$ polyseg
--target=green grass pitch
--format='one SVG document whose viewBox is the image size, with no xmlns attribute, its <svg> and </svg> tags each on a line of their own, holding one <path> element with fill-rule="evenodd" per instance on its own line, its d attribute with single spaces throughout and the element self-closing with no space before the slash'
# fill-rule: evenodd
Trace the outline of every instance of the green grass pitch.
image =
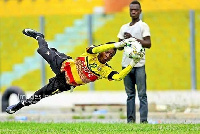
<svg viewBox="0 0 200 134">
<path fill-rule="evenodd" d="M 151 134 L 158 133 L 162 134 L 177 133 L 175 134 L 182 133 L 180 134 L 188 133 L 186 134 L 200 133 L 200 124 L 136 124 L 116 123 L 89 123 L 85 122 L 77 123 L 45 123 L 25 122 L 0 122 L 0 133 L 5 134 L 3 133 L 12 134 L 32 134 L 51 133 L 55 133 L 59 134 L 64 133 L 70 134 L 75 133 L 75 134 L 79 133 L 84 134 L 131 134 L 136 133 L 134 134 L 143 133 L 147 133 Z"/>
</svg>

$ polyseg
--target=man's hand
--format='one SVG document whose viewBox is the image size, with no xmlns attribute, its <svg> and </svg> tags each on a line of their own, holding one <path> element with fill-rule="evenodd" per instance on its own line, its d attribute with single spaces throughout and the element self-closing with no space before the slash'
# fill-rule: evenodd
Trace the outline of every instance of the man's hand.
<svg viewBox="0 0 200 134">
<path fill-rule="evenodd" d="M 129 38 L 133 36 L 129 33 L 127 32 L 126 32 L 124 34 L 124 39 L 128 39 Z"/>
<path fill-rule="evenodd" d="M 134 37 L 130 34 L 131 33 L 126 32 L 124 34 L 124 39 L 134 38 L 139 42 L 141 43 L 141 40 Z"/>
<path fill-rule="evenodd" d="M 141 57 L 136 57 L 132 59 L 129 65 L 131 65 L 133 68 L 141 59 Z"/>
<path fill-rule="evenodd" d="M 138 40 L 137 39 L 133 37 L 131 37 L 127 39 L 122 40 L 126 43 L 124 44 L 128 43 L 129 45 L 130 42 L 134 42 Z"/>
<path fill-rule="evenodd" d="M 125 39 L 119 42 L 114 43 L 116 49 L 117 48 L 123 48 L 125 45 L 131 43 L 129 42 L 133 42 L 137 41 L 137 39 L 133 37 L 127 39 Z"/>
</svg>

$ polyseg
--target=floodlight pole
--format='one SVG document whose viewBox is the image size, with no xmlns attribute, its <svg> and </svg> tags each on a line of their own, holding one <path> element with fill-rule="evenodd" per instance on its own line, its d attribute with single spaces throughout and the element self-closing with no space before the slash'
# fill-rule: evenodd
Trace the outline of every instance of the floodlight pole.
<svg viewBox="0 0 200 134">
<path fill-rule="evenodd" d="M 0 47 L 0 74 L 2 74 L 1 69 L 2 65 L 1 62 L 1 58 L 2 54 L 1 56 L 2 51 Z M 1 81 L 2 77 L 0 75 L 0 93 L 1 91 L 2 79 Z"/>
<path fill-rule="evenodd" d="M 46 73 L 45 64 L 45 60 L 41 58 L 41 82 L 42 88 L 46 83 Z M 44 16 L 40 16 L 40 32 L 44 34 L 45 28 L 44 30 L 45 24 Z"/>
<path fill-rule="evenodd" d="M 93 44 L 93 40 L 92 27 L 92 14 L 88 14 L 90 15 L 87 15 L 87 19 L 88 29 L 88 46 L 89 46 Z M 89 90 L 91 91 L 95 91 L 94 84 L 94 82 L 91 82 L 89 85 Z"/>
<path fill-rule="evenodd" d="M 196 90 L 197 87 L 195 86 L 197 85 L 196 82 L 196 66 L 195 51 L 195 15 L 194 10 L 190 10 L 190 14 L 189 12 L 190 16 L 190 49 L 191 65 L 191 90 Z"/>
</svg>

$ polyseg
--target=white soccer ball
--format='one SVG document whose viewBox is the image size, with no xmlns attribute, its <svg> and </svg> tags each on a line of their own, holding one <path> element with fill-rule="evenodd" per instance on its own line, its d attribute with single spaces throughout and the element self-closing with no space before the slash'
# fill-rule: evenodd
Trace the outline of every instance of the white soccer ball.
<svg viewBox="0 0 200 134">
<path fill-rule="evenodd" d="M 145 54 L 145 50 L 140 43 L 141 42 L 139 42 L 134 38 L 131 38 L 123 40 L 125 41 L 124 50 L 125 55 L 129 57 L 129 58 L 136 59 L 141 59 Z"/>
</svg>

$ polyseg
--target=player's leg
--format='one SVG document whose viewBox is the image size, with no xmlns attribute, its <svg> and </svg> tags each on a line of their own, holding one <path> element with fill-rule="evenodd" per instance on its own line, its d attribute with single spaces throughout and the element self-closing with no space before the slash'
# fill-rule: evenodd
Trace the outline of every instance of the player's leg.
<svg viewBox="0 0 200 134">
<path fill-rule="evenodd" d="M 148 113 L 148 104 L 146 90 L 146 79 L 145 66 L 141 66 L 143 67 L 138 67 L 136 70 L 136 83 L 138 92 L 138 96 L 140 103 L 140 109 L 139 107 L 140 115 L 140 123 L 148 123 L 147 119 Z"/>
<path fill-rule="evenodd" d="M 65 60 L 71 58 L 71 57 L 66 55 L 63 53 L 58 52 L 55 48 L 50 48 L 48 47 L 48 43 L 45 41 L 44 36 L 43 34 L 31 29 L 25 29 L 23 30 L 23 34 L 25 34 L 25 35 L 33 38 L 37 40 L 38 42 L 39 48 L 37 50 L 38 53 L 49 63 L 52 70 L 52 71 L 56 74 L 60 73 L 61 63 Z"/>
<path fill-rule="evenodd" d="M 127 122 L 130 123 L 135 123 L 136 119 L 136 114 L 135 99 L 136 94 L 135 89 L 135 81 L 134 74 L 135 70 L 134 67 L 131 71 L 124 79 L 125 90 L 127 95 Z"/>
<path fill-rule="evenodd" d="M 39 48 L 37 50 L 38 53 L 49 63 L 51 68 L 55 74 L 58 74 L 60 71 L 61 66 L 63 61 L 67 59 L 68 59 L 72 58 L 68 56 L 63 53 L 58 52 L 55 48 L 48 48 L 48 44 L 47 43 L 44 39 L 45 38 L 39 37 L 36 39 L 38 40 Z"/>
<path fill-rule="evenodd" d="M 43 34 L 32 29 L 27 29 L 29 28 L 25 29 L 21 32 L 27 36 L 31 37 L 35 39 L 37 39 L 37 37 L 41 37 L 44 38 L 44 35 Z"/>
<path fill-rule="evenodd" d="M 14 113 L 25 106 L 28 106 L 32 104 L 36 104 L 38 102 L 42 99 L 46 97 L 51 96 L 55 94 L 62 93 L 60 92 L 66 91 L 71 89 L 71 86 L 67 84 L 66 84 L 64 73 L 59 73 L 61 74 L 56 75 L 56 77 L 51 78 L 49 81 L 49 83 L 34 93 L 30 98 L 11 106 L 7 107 L 6 112 L 10 114 L 13 114 Z"/>
</svg>

